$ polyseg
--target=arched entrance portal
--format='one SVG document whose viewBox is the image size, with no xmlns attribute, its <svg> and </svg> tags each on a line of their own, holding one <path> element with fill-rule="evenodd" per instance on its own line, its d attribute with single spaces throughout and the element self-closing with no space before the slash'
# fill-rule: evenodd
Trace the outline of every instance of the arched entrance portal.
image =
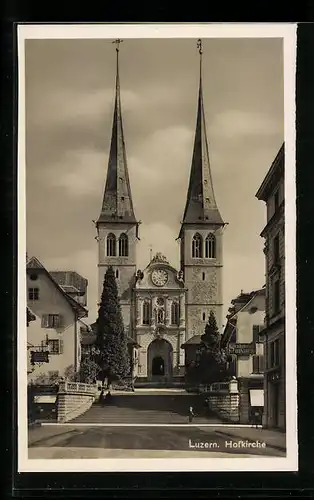
<svg viewBox="0 0 314 500">
<path fill-rule="evenodd" d="M 163 339 L 156 339 L 149 344 L 147 355 L 148 379 L 152 381 L 162 381 L 160 382 L 170 381 L 172 377 L 172 366 L 173 350 L 171 344 L 167 340 Z"/>
<path fill-rule="evenodd" d="M 160 356 L 155 356 L 152 361 L 152 376 L 164 376 L 165 370 L 165 366 L 164 359 Z"/>
</svg>

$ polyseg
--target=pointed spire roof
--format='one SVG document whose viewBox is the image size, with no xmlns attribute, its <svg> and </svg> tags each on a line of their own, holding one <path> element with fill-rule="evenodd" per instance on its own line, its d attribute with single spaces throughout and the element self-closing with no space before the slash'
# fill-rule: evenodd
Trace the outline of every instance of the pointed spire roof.
<svg viewBox="0 0 314 500">
<path fill-rule="evenodd" d="M 116 62 L 116 78 L 115 101 L 112 130 L 110 151 L 108 164 L 107 177 L 105 186 L 101 211 L 98 222 L 113 222 L 117 221 L 124 222 L 136 222 L 133 206 L 128 170 L 122 120 L 120 89 L 119 64 L 119 45 L 122 40 L 115 40 L 117 57 Z"/>
<path fill-rule="evenodd" d="M 203 97 L 202 80 L 202 47 L 201 40 L 198 40 L 198 46 L 200 57 L 200 67 L 199 88 L 196 127 L 192 160 L 187 198 L 182 224 L 203 224 L 201 223 L 223 225 L 225 224 L 220 214 L 215 198 L 209 158 Z"/>
</svg>

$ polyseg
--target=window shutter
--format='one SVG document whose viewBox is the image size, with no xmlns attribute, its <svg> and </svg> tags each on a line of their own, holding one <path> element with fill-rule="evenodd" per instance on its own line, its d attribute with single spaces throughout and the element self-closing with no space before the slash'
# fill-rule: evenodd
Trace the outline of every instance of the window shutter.
<svg viewBox="0 0 314 500">
<path fill-rule="evenodd" d="M 62 319 L 61 315 L 56 315 L 55 320 L 55 326 L 56 328 L 60 328 L 62 325 L 61 326 Z"/>
<path fill-rule="evenodd" d="M 59 339 L 59 354 L 63 354 L 64 350 L 63 340 L 61 339 Z"/>
<path fill-rule="evenodd" d="M 42 319 L 41 324 L 42 328 L 47 328 L 48 326 L 48 316 L 47 314 L 43 314 L 42 317 Z"/>
<path fill-rule="evenodd" d="M 253 342 L 256 343 L 259 341 L 259 336 L 260 326 L 258 325 L 253 325 Z"/>
<path fill-rule="evenodd" d="M 265 360 L 264 356 L 259 356 L 259 369 L 260 373 L 264 373 L 264 360 Z"/>
<path fill-rule="evenodd" d="M 258 373 L 258 357 L 255 355 L 253 355 L 253 373 Z"/>
</svg>

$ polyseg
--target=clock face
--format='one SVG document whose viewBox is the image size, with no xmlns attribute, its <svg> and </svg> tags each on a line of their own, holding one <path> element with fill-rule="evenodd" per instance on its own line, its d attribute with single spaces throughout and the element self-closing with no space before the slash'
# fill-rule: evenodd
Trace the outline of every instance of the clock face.
<svg viewBox="0 0 314 500">
<path fill-rule="evenodd" d="M 152 276 L 151 276 L 153 284 L 157 286 L 162 286 L 166 284 L 168 280 L 168 276 L 167 272 L 163 269 L 157 269 L 152 272 Z"/>
</svg>

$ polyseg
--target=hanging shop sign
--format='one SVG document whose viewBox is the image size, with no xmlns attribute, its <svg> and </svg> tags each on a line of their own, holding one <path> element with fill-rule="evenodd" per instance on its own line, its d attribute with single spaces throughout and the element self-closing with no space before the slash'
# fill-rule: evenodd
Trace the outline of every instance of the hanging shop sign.
<svg viewBox="0 0 314 500">
<path fill-rule="evenodd" d="M 247 344 L 243 343 L 237 343 L 235 344 L 231 344 L 229 347 L 229 352 L 230 354 L 243 355 L 250 355 L 255 354 L 255 350 L 256 348 L 254 343 Z"/>
<path fill-rule="evenodd" d="M 48 351 L 31 351 L 31 362 L 32 364 L 39 363 L 47 363 L 49 362 L 49 358 L 48 355 L 49 355 Z"/>
</svg>

